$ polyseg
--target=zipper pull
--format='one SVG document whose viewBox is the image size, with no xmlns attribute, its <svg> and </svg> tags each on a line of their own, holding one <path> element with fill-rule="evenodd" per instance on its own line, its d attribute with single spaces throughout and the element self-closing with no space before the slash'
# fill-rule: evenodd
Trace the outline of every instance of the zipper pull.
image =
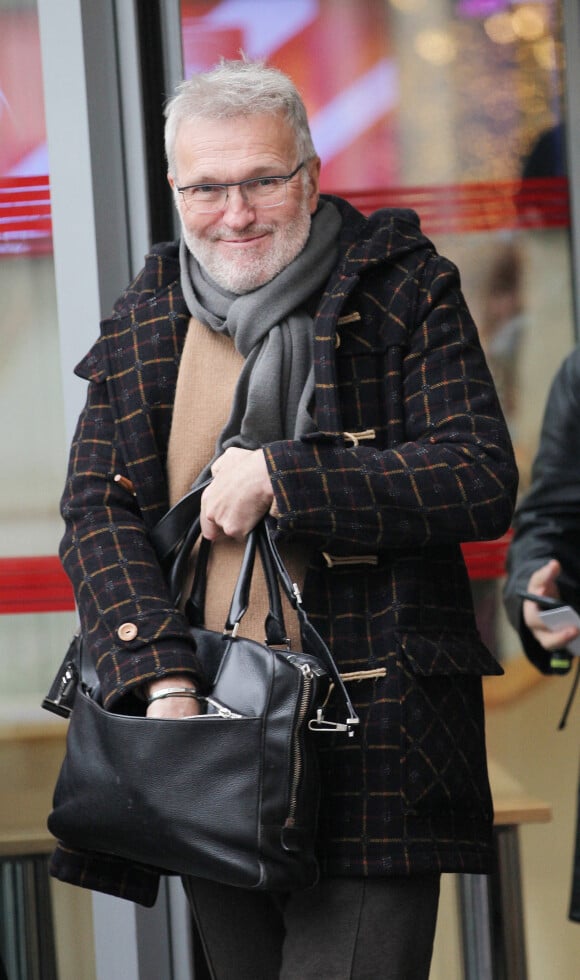
<svg viewBox="0 0 580 980">
<path fill-rule="evenodd" d="M 233 711 L 225 705 L 210 697 L 205 697 L 203 700 L 214 709 L 214 710 L 220 717 L 228 719 L 240 719 L 244 716 Z"/>
</svg>

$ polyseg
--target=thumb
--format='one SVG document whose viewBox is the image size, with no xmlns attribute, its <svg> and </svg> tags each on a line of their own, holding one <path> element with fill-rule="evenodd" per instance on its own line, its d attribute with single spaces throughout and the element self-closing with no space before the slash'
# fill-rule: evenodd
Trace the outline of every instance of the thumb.
<svg viewBox="0 0 580 980">
<path fill-rule="evenodd" d="M 555 559 L 551 559 L 532 574 L 529 581 L 529 591 L 544 595 L 558 594 L 558 590 L 556 582 L 561 572 L 561 563 Z"/>
</svg>

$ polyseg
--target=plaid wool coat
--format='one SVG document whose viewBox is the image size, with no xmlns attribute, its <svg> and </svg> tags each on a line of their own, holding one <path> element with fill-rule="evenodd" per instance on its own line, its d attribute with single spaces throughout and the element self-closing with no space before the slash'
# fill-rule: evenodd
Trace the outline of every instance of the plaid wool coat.
<svg viewBox="0 0 580 980">
<path fill-rule="evenodd" d="M 457 269 L 426 240 L 412 211 L 382 210 L 367 219 L 341 199 L 331 198 L 344 215 L 339 260 L 319 301 L 314 326 L 317 431 L 300 441 L 282 440 L 264 447 L 275 496 L 279 536 L 303 539 L 312 553 L 302 596 L 307 614 L 329 644 L 342 672 L 374 672 L 349 686 L 362 723 L 355 739 L 325 743 L 321 755 L 322 798 L 318 853 L 323 875 L 385 875 L 432 871 L 485 872 L 490 866 L 492 809 L 486 766 L 481 676 L 502 671 L 479 639 L 460 542 L 501 536 L 510 525 L 518 478 L 508 433 L 474 325 L 461 293 Z M 189 318 L 180 285 L 177 243 L 155 246 L 141 272 L 103 323 L 99 339 L 76 371 L 89 382 L 87 401 L 74 437 L 62 507 L 66 527 L 60 554 L 75 589 L 82 627 L 97 665 L 106 706 L 112 707 L 145 681 L 172 671 L 185 671 L 200 679 L 185 620 L 172 606 L 147 533 L 168 507 L 166 456 L 177 374 Z M 53 856 L 52 873 L 62 879 L 151 905 L 157 889 L 157 872 L 74 850 L 63 841 Z M 116 474 L 130 479 L 136 495 L 124 489 Z"/>
</svg>

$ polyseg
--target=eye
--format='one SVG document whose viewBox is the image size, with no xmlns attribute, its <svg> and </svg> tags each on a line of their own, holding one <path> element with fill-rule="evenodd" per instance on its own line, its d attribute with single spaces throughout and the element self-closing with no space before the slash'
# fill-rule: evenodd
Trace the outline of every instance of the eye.
<svg viewBox="0 0 580 980">
<path fill-rule="evenodd" d="M 206 196 L 210 196 L 221 193 L 221 185 L 213 184 L 204 184 L 202 185 L 196 185 L 190 188 L 189 189 L 191 195 L 201 197 Z"/>
<path fill-rule="evenodd" d="M 269 188 L 276 187 L 280 182 L 280 178 L 274 177 L 263 177 L 253 182 L 253 186 L 256 186 L 262 188 Z"/>
</svg>

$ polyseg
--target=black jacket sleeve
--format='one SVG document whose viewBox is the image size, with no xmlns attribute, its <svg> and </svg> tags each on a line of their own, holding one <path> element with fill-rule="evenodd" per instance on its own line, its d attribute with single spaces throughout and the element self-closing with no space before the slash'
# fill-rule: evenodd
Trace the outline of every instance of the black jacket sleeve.
<svg viewBox="0 0 580 980">
<path fill-rule="evenodd" d="M 508 555 L 508 576 L 504 593 L 505 605 L 510 620 L 520 635 L 526 655 L 543 673 L 550 673 L 550 654 L 537 643 L 522 620 L 522 601 L 517 595 L 518 590 L 525 590 L 531 574 L 551 558 L 555 558 L 562 564 L 562 574 L 558 584 L 563 600 L 580 609 L 580 346 L 567 356 L 553 380 L 546 405 L 538 450 L 532 469 L 532 481 L 529 491 L 517 510 L 514 521 L 514 536 Z"/>
</svg>

